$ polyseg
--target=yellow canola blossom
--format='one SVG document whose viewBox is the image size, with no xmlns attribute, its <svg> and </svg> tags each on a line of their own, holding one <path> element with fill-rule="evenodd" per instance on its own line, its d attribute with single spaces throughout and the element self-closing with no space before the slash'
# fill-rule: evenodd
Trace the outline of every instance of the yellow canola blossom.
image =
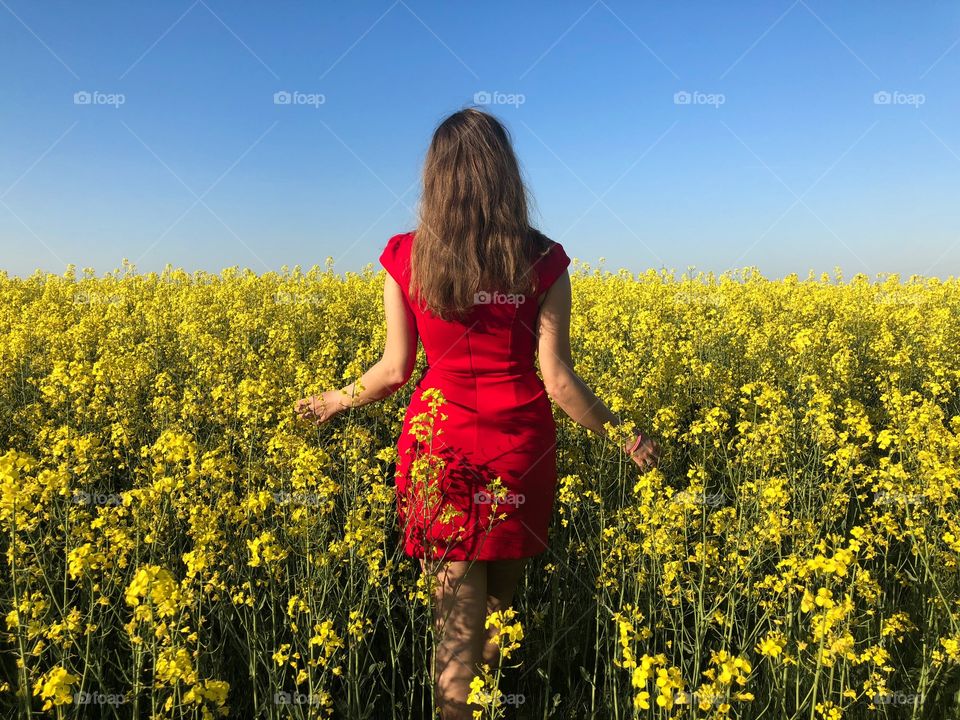
<svg viewBox="0 0 960 720">
<path fill-rule="evenodd" d="M 525 481 L 482 471 L 459 478 L 444 449 L 451 432 L 444 393 L 421 383 L 428 411 L 407 418 L 408 401 L 428 360 L 419 350 L 409 383 L 377 403 L 350 408 L 321 427 L 298 421 L 295 401 L 359 381 L 384 349 L 383 273 L 371 268 L 342 275 L 326 267 L 188 273 L 176 268 L 141 275 L 128 264 L 100 278 L 88 269 L 0 279 L 0 426 L 4 428 L 0 460 L 0 645 L 11 669 L 0 685 L 0 706 L 67 717 L 69 704 L 122 701 L 114 714 L 165 717 L 421 717 L 429 700 L 431 646 L 443 633 L 432 611 L 447 584 L 435 572 L 445 544 L 430 537 L 428 564 L 402 554 L 397 442 L 406 427 L 420 447 L 411 460 L 410 491 L 454 537 L 467 531 L 474 517 L 451 498 L 461 484 L 503 506 L 506 490 Z M 483 630 L 504 662 L 474 669 L 470 694 L 478 717 L 596 716 L 742 718 L 785 716 L 858 719 L 950 696 L 960 663 L 960 353 L 960 280 L 814 273 L 771 281 L 752 268 L 717 274 L 656 270 L 611 272 L 574 262 L 571 342 L 577 373 L 625 422 L 602 435 L 582 429 L 555 406 L 557 484 L 526 495 L 526 510 L 554 503 L 547 550 L 525 563 L 512 606 L 490 614 Z M 638 431 L 655 436 L 664 450 L 660 466 L 642 473 L 619 448 Z"/>
</svg>

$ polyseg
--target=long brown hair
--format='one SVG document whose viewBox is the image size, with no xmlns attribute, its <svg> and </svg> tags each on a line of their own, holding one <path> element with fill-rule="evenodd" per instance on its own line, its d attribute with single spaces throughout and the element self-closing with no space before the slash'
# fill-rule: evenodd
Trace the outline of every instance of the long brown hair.
<svg viewBox="0 0 960 720">
<path fill-rule="evenodd" d="M 411 295 L 418 296 L 420 303 L 442 319 L 461 318 L 474 306 L 476 293 L 495 292 L 527 294 L 536 290 L 536 273 L 531 271 L 532 263 L 553 243 L 529 224 L 527 192 L 508 132 L 494 116 L 476 109 L 468 108 L 451 114 L 435 130 L 423 167 L 423 190 L 419 207 L 419 217 L 411 257 Z"/>
</svg>

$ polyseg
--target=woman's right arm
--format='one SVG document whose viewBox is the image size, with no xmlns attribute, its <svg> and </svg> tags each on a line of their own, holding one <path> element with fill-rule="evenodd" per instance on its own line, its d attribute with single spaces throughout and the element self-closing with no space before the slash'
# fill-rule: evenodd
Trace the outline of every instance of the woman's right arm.
<svg viewBox="0 0 960 720">
<path fill-rule="evenodd" d="M 569 274 L 565 271 L 549 288 L 541 305 L 538 320 L 538 352 L 540 367 L 545 387 L 549 396 L 572 420 L 598 434 L 605 435 L 604 424 L 621 425 L 621 420 L 595 394 L 575 372 L 569 337 L 572 298 Z M 644 434 L 644 438 L 631 457 L 640 465 L 656 465 L 659 459 L 659 447 L 656 441 Z"/>
</svg>

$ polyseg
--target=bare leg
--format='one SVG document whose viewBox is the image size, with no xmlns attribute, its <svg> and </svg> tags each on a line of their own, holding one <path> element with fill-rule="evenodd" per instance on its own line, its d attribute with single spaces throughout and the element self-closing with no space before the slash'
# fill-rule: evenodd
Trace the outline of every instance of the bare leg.
<svg viewBox="0 0 960 720">
<path fill-rule="evenodd" d="M 487 566 L 486 610 L 487 614 L 506 609 L 512 605 L 514 594 L 520 580 L 523 576 L 527 559 L 488 561 Z M 495 641 L 496 627 L 485 630 L 485 641 L 482 653 L 482 662 L 487 663 L 494 671 L 498 665 L 499 657 L 499 647 Z"/>
<path fill-rule="evenodd" d="M 436 640 L 434 656 L 434 671 L 437 701 L 443 720 L 472 720 L 472 710 L 480 708 L 466 704 L 471 681 L 476 674 L 481 657 L 485 638 L 484 622 L 487 605 L 487 564 L 482 561 L 448 561 L 426 571 L 434 571 L 436 578 L 434 618 L 436 631 Z"/>
</svg>

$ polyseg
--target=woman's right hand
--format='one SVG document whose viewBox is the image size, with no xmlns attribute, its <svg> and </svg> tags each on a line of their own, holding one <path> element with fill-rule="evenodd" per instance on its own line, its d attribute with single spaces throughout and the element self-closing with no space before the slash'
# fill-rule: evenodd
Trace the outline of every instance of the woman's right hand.
<svg viewBox="0 0 960 720">
<path fill-rule="evenodd" d="M 323 392 L 321 396 L 311 396 L 300 399 L 295 404 L 295 410 L 300 420 L 309 420 L 317 425 L 327 422 L 346 408 L 342 401 L 339 391 L 331 390 Z"/>
<path fill-rule="evenodd" d="M 656 440 L 639 432 L 635 439 L 623 447 L 624 452 L 628 453 L 635 463 L 643 469 L 648 470 L 658 466 L 661 454 L 661 450 L 659 445 Z"/>
</svg>

